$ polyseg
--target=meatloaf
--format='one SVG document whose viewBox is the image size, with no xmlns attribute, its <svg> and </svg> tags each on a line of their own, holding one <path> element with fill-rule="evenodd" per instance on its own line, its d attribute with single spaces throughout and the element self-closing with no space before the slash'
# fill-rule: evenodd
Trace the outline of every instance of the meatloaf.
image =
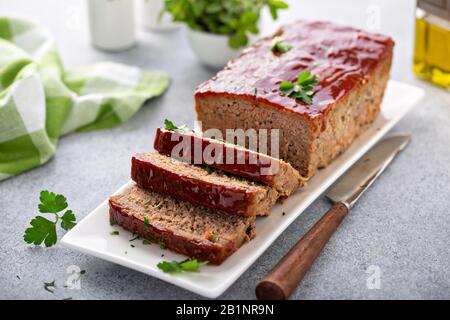
<svg viewBox="0 0 450 320">
<path fill-rule="evenodd" d="M 166 248 L 185 255 L 207 261 L 211 264 L 220 264 L 244 243 L 255 236 L 255 230 L 254 217 L 242 217 L 234 215 L 230 215 L 190 204 L 161 194 L 143 190 L 134 185 L 117 195 L 109 198 L 110 214 L 110 219 L 125 229 L 153 242 L 157 243 Z"/>
<path fill-rule="evenodd" d="M 255 152 L 249 149 L 243 148 L 237 145 L 218 140 L 200 136 L 192 132 L 180 132 L 158 128 L 156 134 L 154 142 L 154 147 L 158 152 L 183 161 L 194 164 L 207 165 L 212 168 L 218 169 L 229 173 L 263 183 L 275 188 L 281 197 L 287 197 L 298 187 L 303 185 L 304 181 L 297 170 L 296 170 L 288 163 L 261 153 Z"/>
<path fill-rule="evenodd" d="M 226 67 L 211 79 L 198 86 L 195 93 L 195 109 L 203 131 L 213 128 L 220 129 L 223 133 L 227 129 L 279 129 L 280 158 L 290 163 L 306 178 L 310 178 L 318 168 L 324 167 L 350 144 L 373 121 L 380 110 L 380 106 L 389 76 L 394 44 L 392 39 L 384 35 L 368 33 L 354 28 L 341 26 L 326 22 L 306 22 L 300 21 L 280 28 L 272 37 L 263 38 L 245 50 L 240 57 L 229 62 Z M 282 94 L 279 89 L 281 81 L 295 82 L 301 71 L 310 71 L 318 80 L 318 84 L 314 87 L 311 105 Z M 270 48 L 275 36 L 291 45 L 292 49 L 284 53 L 274 52 Z"/>
<path fill-rule="evenodd" d="M 202 167 L 185 163 L 155 152 L 151 153 L 138 153 L 132 157 L 131 177 L 139 186 L 154 192 L 163 193 L 178 199 L 232 214 L 244 216 L 269 215 L 271 209 L 278 199 L 278 192 L 273 188 L 237 177 L 227 175 L 220 171 L 215 171 L 207 167 Z"/>
</svg>

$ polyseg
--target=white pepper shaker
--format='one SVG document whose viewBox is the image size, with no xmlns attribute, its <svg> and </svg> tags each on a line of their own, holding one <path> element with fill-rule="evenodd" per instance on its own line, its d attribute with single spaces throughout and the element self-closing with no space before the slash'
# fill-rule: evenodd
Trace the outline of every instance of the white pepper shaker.
<svg viewBox="0 0 450 320">
<path fill-rule="evenodd" d="M 134 0 L 87 0 L 88 4 L 89 23 L 90 29 L 91 41 L 94 46 L 100 49 L 108 51 L 120 51 L 128 49 L 136 44 L 134 13 Z"/>
</svg>

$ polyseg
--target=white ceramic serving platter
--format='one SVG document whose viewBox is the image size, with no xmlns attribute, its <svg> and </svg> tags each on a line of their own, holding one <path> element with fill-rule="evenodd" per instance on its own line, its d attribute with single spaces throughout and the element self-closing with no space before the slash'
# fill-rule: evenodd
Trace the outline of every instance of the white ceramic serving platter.
<svg viewBox="0 0 450 320">
<path fill-rule="evenodd" d="M 117 226 L 110 226 L 107 199 L 88 215 L 61 239 L 62 245 L 145 273 L 209 298 L 214 298 L 220 295 L 251 266 L 254 262 L 297 217 L 337 179 L 384 135 L 424 97 L 424 90 L 411 86 L 390 80 L 382 107 L 382 112 L 372 126 L 362 135 L 355 140 L 351 146 L 325 169 L 319 171 L 306 188 L 298 191 L 283 203 L 275 206 L 270 217 L 258 218 L 256 224 L 257 236 L 230 257 L 221 266 L 202 266 L 200 273 L 185 273 L 173 275 L 164 273 L 155 266 L 162 260 L 183 260 L 187 257 L 162 249 L 157 245 L 145 245 L 140 241 L 129 242 L 133 235 Z M 117 229 L 121 234 L 113 237 L 110 233 Z M 119 192 L 132 183 L 131 181 L 116 191 Z M 136 245 L 133 249 L 130 244 Z"/>
</svg>

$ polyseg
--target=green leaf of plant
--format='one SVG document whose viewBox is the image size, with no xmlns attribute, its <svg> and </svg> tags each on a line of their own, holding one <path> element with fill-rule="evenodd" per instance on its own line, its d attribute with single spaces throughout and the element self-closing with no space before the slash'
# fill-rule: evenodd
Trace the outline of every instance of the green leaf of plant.
<svg viewBox="0 0 450 320">
<path fill-rule="evenodd" d="M 165 129 L 169 130 L 174 131 L 178 129 L 178 127 L 173 124 L 173 122 L 167 119 L 166 118 L 164 122 L 165 128 Z"/>
<path fill-rule="evenodd" d="M 318 84 L 318 80 L 314 77 L 310 71 L 302 71 L 297 78 L 297 80 L 293 83 L 285 81 L 280 83 L 279 88 L 281 95 L 292 97 L 300 100 L 307 104 L 311 104 L 314 100 L 312 98 L 314 94 L 314 85 Z"/>
<path fill-rule="evenodd" d="M 299 75 L 296 82 L 298 83 L 296 84 L 302 85 L 307 79 L 311 77 L 311 72 L 309 71 L 302 71 Z"/>
<path fill-rule="evenodd" d="M 164 261 L 157 264 L 157 267 L 166 273 L 179 273 L 183 271 L 186 272 L 198 272 L 200 271 L 200 267 L 201 265 L 206 263 L 207 262 L 202 262 L 194 258 L 195 259 L 188 259 L 181 262 L 173 261 Z"/>
<path fill-rule="evenodd" d="M 41 202 L 38 206 L 40 212 L 43 213 L 57 213 L 65 209 L 68 205 L 64 196 L 59 194 L 56 194 L 47 190 L 45 190 L 40 192 L 40 202 Z"/>
<path fill-rule="evenodd" d="M 273 53 L 285 53 L 292 49 L 293 47 L 294 46 L 290 44 L 283 41 L 278 37 L 275 37 L 272 42 L 270 47 Z"/>
<path fill-rule="evenodd" d="M 207 32 L 228 35 L 230 48 L 239 48 L 247 45 L 248 41 L 247 36 L 249 32 L 255 34 L 259 33 L 257 23 L 260 18 L 260 13 L 263 7 L 268 6 L 273 18 L 277 19 L 277 11 L 288 7 L 284 1 L 278 0 L 180 0 L 164 0 L 164 10 L 172 15 L 173 21 L 185 22 L 192 30 L 201 30 Z"/>
<path fill-rule="evenodd" d="M 24 237 L 25 242 L 34 244 L 39 245 L 44 241 L 45 246 L 49 247 L 55 244 L 57 240 L 56 227 L 55 222 L 48 220 L 40 216 L 36 216 L 30 223 L 32 227 L 28 228 L 25 232 Z"/>
<path fill-rule="evenodd" d="M 176 261 L 164 261 L 159 263 L 158 262 L 157 267 L 166 273 L 178 273 L 182 271 L 178 262 Z"/>
<path fill-rule="evenodd" d="M 65 230 L 67 231 L 73 228 L 76 224 L 76 218 L 72 211 L 71 210 L 67 210 L 61 218 L 61 227 Z"/>
<path fill-rule="evenodd" d="M 180 266 L 181 270 L 191 272 L 199 272 L 201 263 L 196 259 L 192 259 L 190 260 L 186 260 L 180 263 Z"/>
<path fill-rule="evenodd" d="M 244 31 L 239 31 L 234 35 L 232 35 L 229 39 L 229 43 L 230 47 L 236 49 L 243 46 L 247 45 L 248 41 L 248 38 Z"/>
</svg>

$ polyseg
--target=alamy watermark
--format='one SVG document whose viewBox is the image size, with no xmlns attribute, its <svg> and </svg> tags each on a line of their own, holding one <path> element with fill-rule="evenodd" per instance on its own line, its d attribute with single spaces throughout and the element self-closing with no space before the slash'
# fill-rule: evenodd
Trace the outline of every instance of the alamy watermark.
<svg viewBox="0 0 450 320">
<path fill-rule="evenodd" d="M 222 130 L 214 128 L 210 128 L 203 132 L 203 137 L 225 142 L 233 144 L 222 143 L 212 140 L 205 144 L 202 140 L 193 135 L 176 132 L 171 136 L 171 140 L 178 143 L 172 149 L 170 156 L 191 164 L 216 165 L 257 165 L 260 171 L 259 175 L 272 175 L 277 173 L 278 169 L 279 147 L 280 134 L 279 129 L 228 129 Z"/>
<path fill-rule="evenodd" d="M 376 289 L 381 289 L 381 280 L 382 272 L 380 267 L 376 265 L 371 265 L 366 269 L 366 273 L 370 275 L 366 278 L 366 285 L 367 289 L 371 290 Z"/>
</svg>

